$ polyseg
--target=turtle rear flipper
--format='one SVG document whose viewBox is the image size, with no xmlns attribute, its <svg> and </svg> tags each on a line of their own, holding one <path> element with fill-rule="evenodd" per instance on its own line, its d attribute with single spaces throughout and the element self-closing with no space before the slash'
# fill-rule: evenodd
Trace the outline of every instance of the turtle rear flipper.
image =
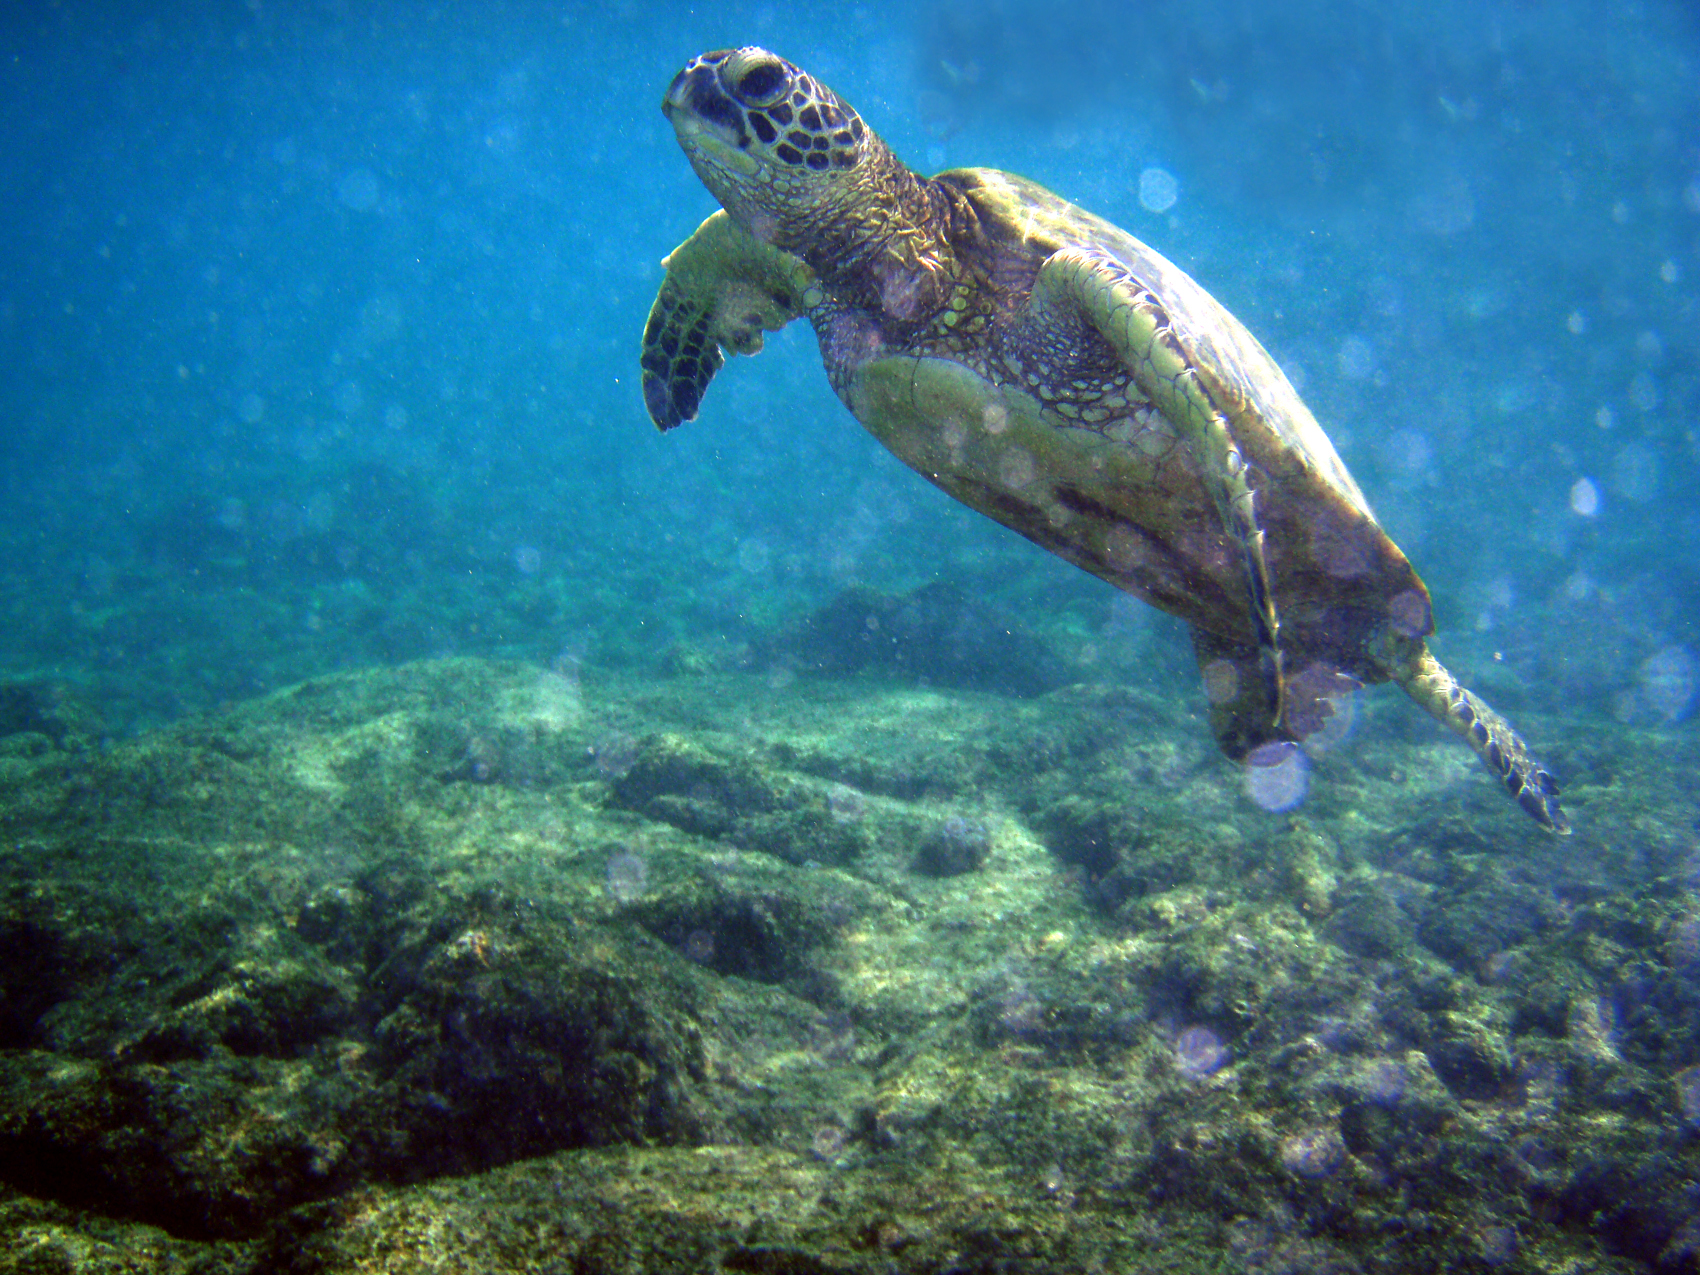
<svg viewBox="0 0 1700 1275">
<path fill-rule="evenodd" d="M 641 359 L 643 394 L 651 418 L 663 432 L 695 417 L 708 384 L 724 362 L 722 350 L 751 355 L 761 350 L 765 332 L 778 330 L 804 310 L 815 275 L 800 259 L 767 245 L 738 226 L 724 211 L 715 213 L 662 262 L 667 271 L 644 330 Z"/>
<path fill-rule="evenodd" d="M 1392 675 L 1416 702 L 1466 740 L 1521 807 L 1541 825 L 1560 835 L 1572 831 L 1558 801 L 1559 787 L 1555 778 L 1529 753 L 1526 743 L 1508 721 L 1466 688 L 1433 656 L 1421 639 L 1403 639 L 1410 644 L 1393 663 Z"/>
<path fill-rule="evenodd" d="M 1161 298 L 1120 261 L 1101 250 L 1070 246 L 1053 253 L 1039 270 L 1030 302 L 1036 317 L 1054 329 L 1066 323 L 1072 310 L 1107 342 L 1196 457 L 1198 471 L 1244 567 L 1249 626 L 1256 639 L 1258 678 L 1263 700 L 1261 729 L 1281 738 L 1284 713 L 1283 659 L 1279 641 L 1280 626 L 1245 456 L 1234 435 L 1227 395 L 1209 371 L 1190 357 Z M 1236 717 L 1250 711 L 1250 706 L 1237 696 Z"/>
</svg>

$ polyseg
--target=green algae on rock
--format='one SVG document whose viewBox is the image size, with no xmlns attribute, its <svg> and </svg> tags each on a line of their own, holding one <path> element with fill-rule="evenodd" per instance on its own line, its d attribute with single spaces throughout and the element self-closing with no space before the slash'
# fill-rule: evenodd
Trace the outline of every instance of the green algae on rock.
<svg viewBox="0 0 1700 1275">
<path fill-rule="evenodd" d="M 663 1261 L 762 1269 L 924 1272 L 1022 1262 L 1031 1271 L 1351 1266 L 1424 1272 L 1515 1248 L 1506 1269 L 1683 1269 L 1686 1185 L 1700 1169 L 1680 1078 L 1695 1066 L 1697 912 L 1680 840 L 1635 831 L 1632 795 L 1659 788 L 1658 775 L 1584 794 L 1595 812 L 1621 811 L 1619 840 L 1496 840 L 1423 820 L 1454 765 L 1427 766 L 1427 743 L 1374 742 L 1375 764 L 1302 816 L 1249 815 L 1226 764 L 1175 748 L 1182 709 L 1155 696 L 1068 689 L 1016 701 L 967 692 L 711 676 L 663 681 L 450 660 L 325 679 L 96 753 L 31 746 L 0 777 L 0 1240 L 73 1269 L 93 1268 L 92 1236 L 137 1270 L 368 1270 L 423 1256 L 480 1268 L 609 1271 Z M 970 853 L 922 862 L 946 828 Z M 1340 798 L 1376 785 L 1359 810 Z"/>
</svg>

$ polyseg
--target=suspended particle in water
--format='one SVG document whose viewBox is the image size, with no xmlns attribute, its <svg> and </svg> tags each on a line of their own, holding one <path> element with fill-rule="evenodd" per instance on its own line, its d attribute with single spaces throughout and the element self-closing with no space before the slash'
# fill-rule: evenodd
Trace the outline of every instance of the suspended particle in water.
<svg viewBox="0 0 1700 1275">
<path fill-rule="evenodd" d="M 1700 685 L 1700 661 L 1684 646 L 1671 644 L 1643 660 L 1637 672 L 1637 681 L 1642 701 L 1654 715 L 1667 724 L 1680 721 L 1687 717 L 1694 704 Z"/>
<path fill-rule="evenodd" d="M 377 205 L 380 192 L 378 178 L 368 169 L 360 167 L 351 170 L 340 179 L 337 185 L 337 196 L 340 203 L 354 211 L 368 211 Z"/>
<path fill-rule="evenodd" d="M 1631 443 L 1620 450 L 1613 459 L 1611 486 L 1614 493 L 1636 504 L 1645 504 L 1651 501 L 1660 493 L 1660 464 L 1658 458 L 1651 449 L 1641 443 Z"/>
<path fill-rule="evenodd" d="M 1152 166 L 1143 170 L 1139 176 L 1138 195 L 1141 206 L 1151 213 L 1160 214 L 1168 212 L 1178 201 L 1178 182 L 1172 174 L 1160 167 Z"/>
<path fill-rule="evenodd" d="M 683 954 L 690 960 L 698 964 L 706 964 L 713 960 L 715 949 L 714 935 L 705 929 L 695 929 L 688 934 L 683 945 Z"/>
<path fill-rule="evenodd" d="M 1302 747 L 1309 756 L 1316 757 L 1348 741 L 1355 733 L 1363 711 L 1363 696 L 1360 689 L 1338 695 L 1321 697 L 1320 703 L 1326 705 L 1328 711 L 1317 728 L 1303 738 Z"/>
<path fill-rule="evenodd" d="M 618 903 L 630 903 L 641 897 L 647 886 L 647 865 L 641 857 L 629 852 L 619 852 L 610 857 L 605 869 L 605 887 L 608 895 Z"/>
<path fill-rule="evenodd" d="M 1676 1086 L 1678 1103 L 1685 1121 L 1692 1127 L 1700 1128 L 1700 1066 L 1692 1066 L 1676 1073 L 1673 1078 Z"/>
<path fill-rule="evenodd" d="M 1274 813 L 1291 810 L 1302 804 L 1308 792 L 1308 776 L 1309 764 L 1303 751 L 1295 744 L 1283 740 L 1262 744 L 1248 754 L 1244 763 L 1244 782 L 1247 796 L 1263 810 Z"/>
<path fill-rule="evenodd" d="M 841 783 L 834 783 L 827 789 L 827 801 L 829 810 L 834 820 L 840 823 L 856 823 L 861 821 L 866 812 L 866 800 L 863 794 L 854 788 Z"/>
<path fill-rule="evenodd" d="M 1215 1032 L 1205 1026 L 1193 1026 L 1182 1031 L 1176 1039 L 1173 1051 L 1174 1064 L 1177 1070 L 1189 1078 L 1201 1078 L 1212 1074 L 1225 1064 L 1229 1056 L 1227 1047 Z"/>
<path fill-rule="evenodd" d="M 1376 358 L 1374 348 L 1368 340 L 1359 335 L 1349 335 L 1342 342 L 1337 353 L 1337 365 L 1342 376 L 1349 380 L 1363 381 L 1371 377 L 1376 369 Z"/>
<path fill-rule="evenodd" d="M 741 541 L 737 554 L 740 571 L 750 575 L 762 575 L 768 571 L 771 559 L 771 552 L 767 543 L 759 538 L 751 537 Z"/>
<path fill-rule="evenodd" d="M 527 545 L 520 545 L 513 550 L 513 558 L 516 569 L 523 575 L 536 575 L 540 569 L 542 557 L 541 552 L 533 546 Z"/>
<path fill-rule="evenodd" d="M 836 1161 L 842 1157 L 848 1144 L 848 1134 L 842 1125 L 835 1123 L 826 1123 L 817 1127 L 811 1136 L 810 1149 L 816 1158 L 829 1163 Z"/>
<path fill-rule="evenodd" d="M 1571 487 L 1569 495 L 1569 505 L 1572 511 L 1580 516 L 1592 518 L 1598 514 L 1600 507 L 1600 494 L 1596 485 L 1591 479 L 1584 477 L 1578 479 Z"/>
<path fill-rule="evenodd" d="M 1403 1098 L 1406 1090 L 1406 1074 L 1403 1066 L 1396 1060 L 1386 1057 L 1369 1060 L 1359 1068 L 1353 1078 L 1353 1087 L 1363 1100 L 1384 1107 L 1394 1106 Z"/>
<path fill-rule="evenodd" d="M 1483 1264 L 1495 1270 L 1515 1259 L 1519 1249 L 1518 1233 L 1514 1227 L 1503 1225 L 1483 1225 L 1476 1230 L 1475 1241 L 1477 1253 Z"/>
<path fill-rule="evenodd" d="M 1302 1177 L 1315 1179 L 1330 1176 L 1344 1160 L 1346 1149 L 1339 1132 L 1327 1127 L 1318 1127 L 1294 1134 L 1282 1142 L 1279 1153 L 1280 1161 L 1285 1168 Z"/>
</svg>

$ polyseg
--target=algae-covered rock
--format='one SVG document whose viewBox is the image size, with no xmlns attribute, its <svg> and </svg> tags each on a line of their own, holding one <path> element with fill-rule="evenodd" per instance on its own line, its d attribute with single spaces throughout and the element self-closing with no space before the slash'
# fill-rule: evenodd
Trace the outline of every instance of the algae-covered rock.
<svg viewBox="0 0 1700 1275">
<path fill-rule="evenodd" d="M 1538 842 L 1498 855 L 1457 822 L 1438 835 L 1316 803 L 1297 816 L 1256 812 L 1227 764 L 1171 742 L 1187 725 L 1141 696 L 1069 690 L 1019 701 L 917 688 L 848 690 L 714 675 L 658 682 L 452 661 L 316 682 L 99 752 L 19 747 L 0 781 L 0 1239 L 58 1269 L 97 1268 L 95 1236 L 137 1270 L 375 1270 L 429 1262 L 491 1270 L 749 1269 L 839 1271 L 1242 1269 L 1682 1270 L 1691 1262 L 1696 1161 L 1693 904 L 1664 838 L 1641 848 L 1664 871 L 1632 894 L 1584 885 L 1593 845 L 1580 831 L 1557 860 Z M 1611 848 L 1610 873 L 1630 873 L 1634 847 Z"/>
<path fill-rule="evenodd" d="M 676 734 L 661 734 L 642 741 L 628 769 L 613 783 L 612 796 L 617 804 L 696 835 L 724 839 L 796 864 L 842 864 L 852 860 L 865 848 L 865 836 L 857 824 L 838 816 L 825 789 L 771 774 L 751 761 L 722 757 Z"/>
</svg>

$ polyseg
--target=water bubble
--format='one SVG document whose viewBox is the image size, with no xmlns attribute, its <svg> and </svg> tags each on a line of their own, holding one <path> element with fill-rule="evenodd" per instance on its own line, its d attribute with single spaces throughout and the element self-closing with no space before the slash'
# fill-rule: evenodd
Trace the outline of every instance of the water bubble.
<svg viewBox="0 0 1700 1275">
<path fill-rule="evenodd" d="M 848 1014 L 839 1012 L 825 1015 L 811 1025 L 809 1035 L 809 1051 L 824 1061 L 846 1061 L 854 1056 L 857 1040 L 854 1024 Z"/>
<path fill-rule="evenodd" d="M 1355 1088 L 1365 1101 L 1384 1107 L 1395 1106 L 1405 1095 L 1407 1082 L 1406 1073 L 1402 1064 L 1391 1058 L 1376 1058 L 1368 1061 L 1361 1066 L 1353 1078 Z"/>
<path fill-rule="evenodd" d="M 1433 446 L 1429 437 L 1420 430 L 1397 430 L 1380 448 L 1383 459 L 1388 466 L 1412 475 L 1420 475 L 1429 468 L 1433 458 Z"/>
<path fill-rule="evenodd" d="M 842 1126 L 835 1123 L 826 1123 L 817 1127 L 811 1136 L 810 1145 L 811 1152 L 816 1158 L 831 1163 L 842 1157 L 848 1144 L 848 1133 Z"/>
<path fill-rule="evenodd" d="M 1205 665 L 1201 670 L 1206 698 L 1212 704 L 1229 704 L 1237 697 L 1239 678 L 1238 671 L 1231 661 L 1215 660 Z"/>
<path fill-rule="evenodd" d="M 1586 317 L 1581 310 L 1572 310 L 1566 321 L 1567 330 L 1574 335 L 1583 335 L 1587 329 L 1587 322 Z"/>
<path fill-rule="evenodd" d="M 1683 201 L 1689 211 L 1700 214 L 1700 174 L 1696 174 L 1687 184 L 1683 192 Z"/>
<path fill-rule="evenodd" d="M 398 404 L 388 405 L 383 414 L 383 420 L 386 427 L 393 430 L 400 430 L 405 428 L 409 422 L 410 417 L 407 408 Z"/>
<path fill-rule="evenodd" d="M 1667 284 L 1675 284 L 1681 279 L 1681 268 L 1675 260 L 1668 259 L 1661 263 L 1658 273 L 1661 280 Z"/>
<path fill-rule="evenodd" d="M 1584 477 L 1578 479 L 1571 487 L 1569 495 L 1569 506 L 1575 514 L 1585 517 L 1594 517 L 1600 510 L 1600 494 L 1596 485 L 1591 479 Z"/>
<path fill-rule="evenodd" d="M 1613 459 L 1612 491 L 1636 504 L 1647 504 L 1658 495 L 1660 483 L 1659 462 L 1650 448 L 1638 443 L 1632 443 L 1619 451 Z"/>
<path fill-rule="evenodd" d="M 257 424 L 264 416 L 266 404 L 264 398 L 256 392 L 250 391 L 242 396 L 238 406 L 237 415 L 242 422 L 250 425 Z"/>
<path fill-rule="evenodd" d="M 540 569 L 542 558 L 541 550 L 529 545 L 520 545 L 513 550 L 513 559 L 516 569 L 524 575 L 536 575 Z"/>
<path fill-rule="evenodd" d="M 1227 1062 L 1229 1055 L 1227 1047 L 1216 1033 L 1204 1026 L 1193 1026 L 1182 1031 L 1176 1039 L 1173 1051 L 1175 1068 L 1188 1078 L 1200 1078 L 1211 1075 Z"/>
<path fill-rule="evenodd" d="M 755 575 L 766 574 L 770 564 L 771 554 L 768 544 L 760 538 L 750 537 L 740 543 L 737 554 L 739 569 L 746 574 Z"/>
<path fill-rule="evenodd" d="M 1337 353 L 1337 364 L 1341 375 L 1348 380 L 1361 381 L 1372 377 L 1376 366 L 1376 357 L 1372 344 L 1365 338 L 1358 335 L 1349 335 L 1342 341 Z"/>
<path fill-rule="evenodd" d="M 715 952 L 715 939 L 711 932 L 701 928 L 690 931 L 683 944 L 683 954 L 691 961 L 698 964 L 707 964 L 713 959 Z"/>
<path fill-rule="evenodd" d="M 1637 336 L 1635 343 L 1635 352 L 1638 359 L 1650 363 L 1662 360 L 1665 350 L 1664 342 L 1657 332 L 1650 330 L 1645 330 Z"/>
<path fill-rule="evenodd" d="M 379 196 L 379 185 L 377 177 L 367 168 L 357 167 L 344 175 L 337 184 L 337 196 L 340 203 L 354 211 L 368 211 L 377 204 Z"/>
<path fill-rule="evenodd" d="M 1491 1268 L 1497 1268 L 1510 1262 L 1516 1258 L 1519 1246 L 1517 1231 L 1513 1227 L 1504 1225 L 1484 1225 L 1476 1231 L 1475 1239 L 1477 1252 L 1483 1264 Z"/>
<path fill-rule="evenodd" d="M 1602 405 L 1596 411 L 1594 417 L 1594 423 L 1601 431 L 1611 431 L 1615 425 L 1615 413 L 1609 405 Z"/>
<path fill-rule="evenodd" d="M 1302 750 L 1295 744 L 1283 740 L 1260 745 L 1248 754 L 1244 763 L 1244 778 L 1246 793 L 1261 809 L 1272 813 L 1288 811 L 1302 804 L 1308 792 L 1308 762 Z"/>
<path fill-rule="evenodd" d="M 1325 1177 L 1333 1173 L 1344 1160 L 1346 1149 L 1339 1133 L 1331 1127 L 1316 1127 L 1291 1135 L 1281 1143 L 1279 1158 L 1284 1168 L 1302 1177 L 1314 1179 Z"/>
<path fill-rule="evenodd" d="M 1657 409 L 1660 401 L 1660 391 L 1658 381 L 1649 371 L 1638 371 L 1631 380 L 1628 390 L 1628 397 L 1633 406 L 1645 413 L 1650 413 Z"/>
<path fill-rule="evenodd" d="M 1035 470 L 1031 457 L 1023 450 L 1016 448 L 1008 451 L 1000 460 L 998 466 L 999 479 L 1005 487 L 1016 490 L 1024 488 L 1034 482 Z"/>
<path fill-rule="evenodd" d="M 1306 735 L 1302 742 L 1303 750 L 1312 757 L 1318 756 L 1346 742 L 1353 736 L 1362 717 L 1364 697 L 1360 689 L 1341 694 L 1319 697 L 1319 704 L 1327 707 L 1328 711 L 1315 730 Z"/>
<path fill-rule="evenodd" d="M 1700 1066 L 1691 1066 L 1676 1073 L 1673 1078 L 1676 1087 L 1678 1103 L 1685 1121 L 1692 1127 L 1700 1128 Z"/>
<path fill-rule="evenodd" d="M 1476 210 L 1473 191 L 1466 177 L 1456 170 L 1434 175 L 1408 205 L 1413 222 L 1421 230 L 1440 236 L 1454 235 L 1468 229 L 1473 224 Z"/>
<path fill-rule="evenodd" d="M 1700 668 L 1693 653 L 1682 645 L 1670 645 L 1643 660 L 1637 671 L 1637 683 L 1642 700 L 1650 711 L 1665 723 L 1674 723 L 1685 719 L 1693 707 L 1700 684 Z"/>
<path fill-rule="evenodd" d="M 866 800 L 863 794 L 854 788 L 840 783 L 834 783 L 827 791 L 828 808 L 834 820 L 841 823 L 857 823 L 864 817 L 866 812 Z"/>
<path fill-rule="evenodd" d="M 621 778 L 630 771 L 638 753 L 638 743 L 632 736 L 616 729 L 607 732 L 599 737 L 590 745 L 589 750 L 597 770 L 602 777 L 609 779 Z"/>
<path fill-rule="evenodd" d="M 1175 177 L 1165 169 L 1153 166 L 1143 170 L 1139 176 L 1138 195 L 1141 206 L 1151 213 L 1161 214 L 1169 211 L 1178 202 L 1178 183 Z"/>
<path fill-rule="evenodd" d="M 610 856 L 605 871 L 605 886 L 607 894 L 618 903 L 630 903 L 641 897 L 647 887 L 647 865 L 641 857 L 635 854 L 623 851 Z"/>
<path fill-rule="evenodd" d="M 1044 1020 L 1044 1004 L 1024 985 L 1018 984 L 1004 991 L 997 999 L 998 1021 L 1003 1031 L 1014 1036 L 1028 1036 L 1038 1031 Z"/>
</svg>

